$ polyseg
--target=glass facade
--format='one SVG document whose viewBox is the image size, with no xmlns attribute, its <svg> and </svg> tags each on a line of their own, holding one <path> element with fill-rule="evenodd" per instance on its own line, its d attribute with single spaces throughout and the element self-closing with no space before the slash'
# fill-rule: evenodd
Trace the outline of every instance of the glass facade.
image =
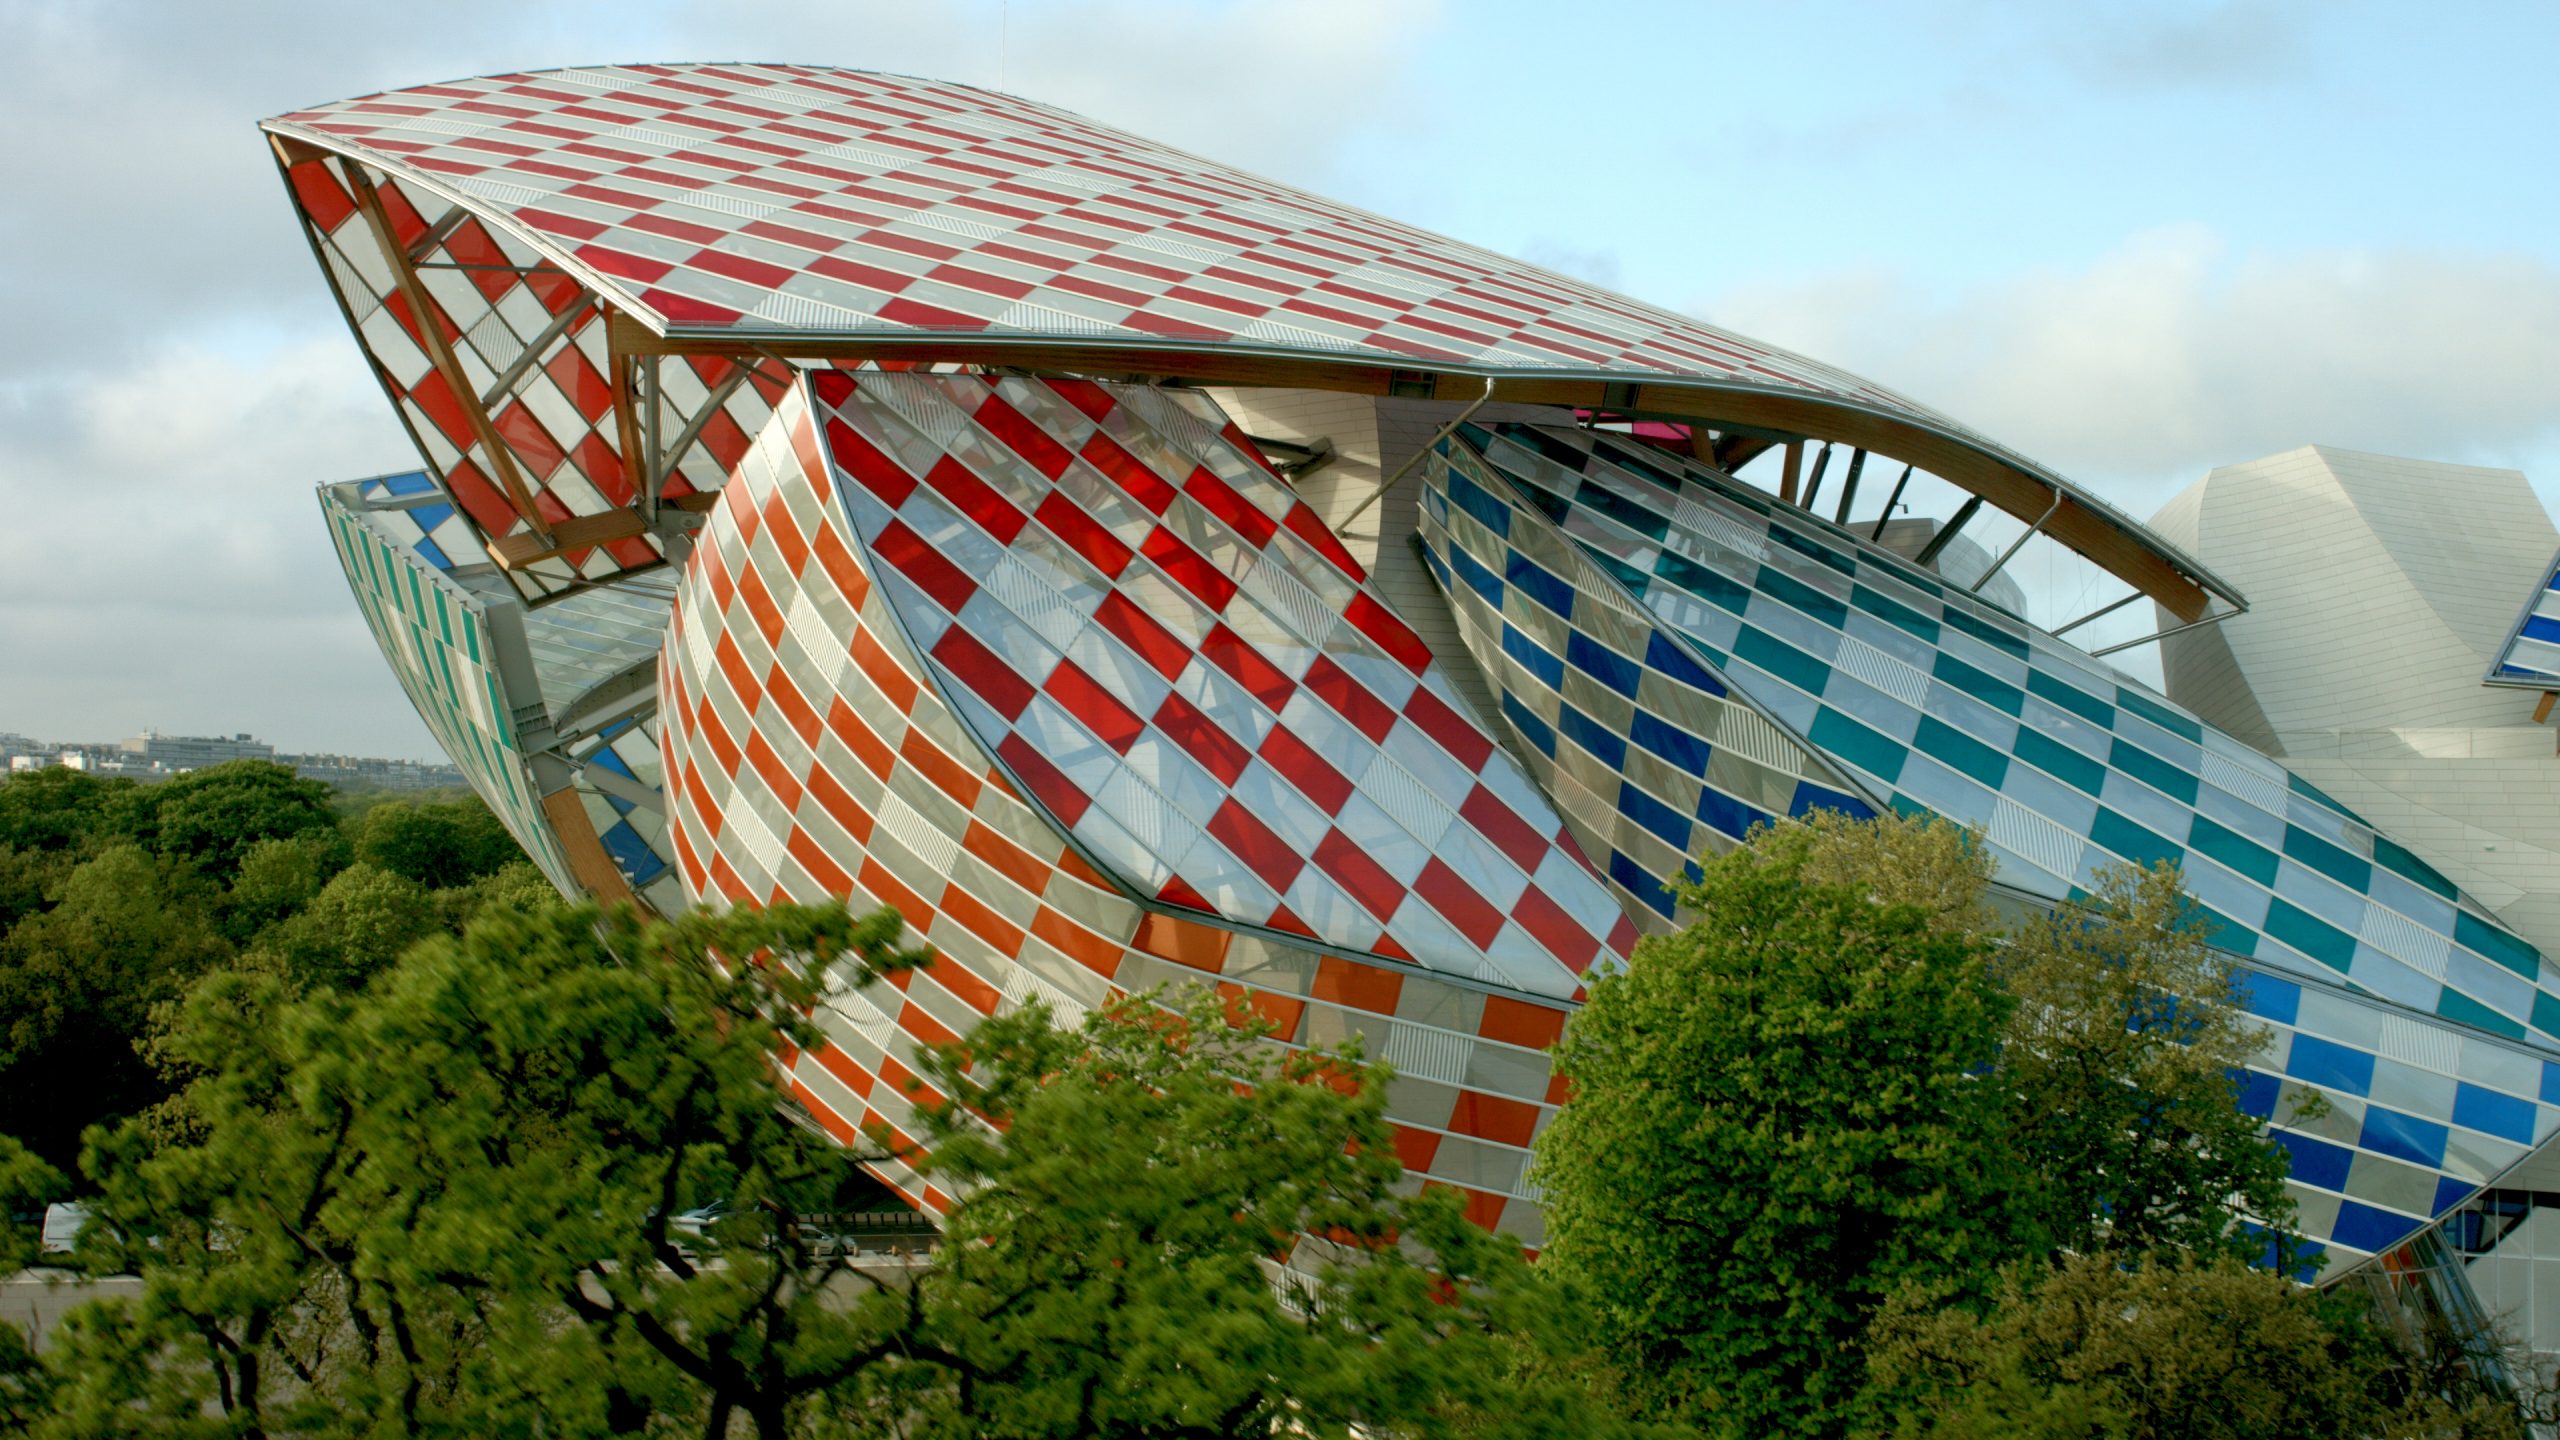
<svg viewBox="0 0 2560 1440">
<path fill-rule="evenodd" d="M 1460 427 L 1426 463 L 1421 535 L 1471 645 L 1500 689 L 1505 716 L 1525 745 L 1553 759 L 1559 802 L 1631 906 L 1672 918 L 1667 886 L 1701 844 L 1729 845 L 1755 821 L 1823 805 L 1862 813 L 1875 805 L 1954 818 L 1986 833 L 2004 886 L 2051 902 L 2074 899 L 2108 863 L 2179 862 L 2217 946 L 2249 962 L 2253 1011 L 2268 1025 L 2269 1047 L 2243 1084 L 2244 1104 L 2280 1123 L 2308 1233 L 2352 1252 L 2381 1250 L 2448 1209 L 2560 1127 L 2560 1069 L 2541 1057 L 2560 1027 L 2560 973 L 2433 870 L 2268 758 L 2040 631 L 1876 546 L 1683 457 L 1600 430 L 1510 424 Z M 1743 703 L 1792 742 L 1786 768 L 1716 769 Z M 2287 1086 L 2316 1088 L 2332 1106 L 2324 1119 L 2285 1127 Z"/>
</svg>

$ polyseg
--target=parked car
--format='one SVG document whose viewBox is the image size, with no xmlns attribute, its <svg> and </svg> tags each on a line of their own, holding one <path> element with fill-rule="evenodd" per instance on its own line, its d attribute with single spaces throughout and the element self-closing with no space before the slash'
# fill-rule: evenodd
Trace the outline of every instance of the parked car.
<svg viewBox="0 0 2560 1440">
<path fill-rule="evenodd" d="M 57 1202 L 47 1206 L 43 1217 L 40 1242 L 39 1258 L 45 1260 L 68 1258 L 76 1246 L 79 1236 L 91 1217 L 91 1212 L 84 1206 L 75 1203 Z"/>
</svg>

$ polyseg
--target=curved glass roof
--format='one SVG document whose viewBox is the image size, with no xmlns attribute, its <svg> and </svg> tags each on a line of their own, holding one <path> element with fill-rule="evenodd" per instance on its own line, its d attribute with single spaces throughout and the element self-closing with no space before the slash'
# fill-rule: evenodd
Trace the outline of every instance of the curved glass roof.
<svg viewBox="0 0 2560 1440">
<path fill-rule="evenodd" d="M 664 340 L 803 348 L 850 342 L 924 342 L 947 358 L 955 341 L 1106 354 L 1166 350 L 1276 361 L 1265 383 L 1306 383 L 1314 368 L 1345 365 L 1535 379 L 1581 379 L 1722 392 L 1767 406 L 1800 402 L 1955 448 L 2075 503 L 2053 530 L 2129 544 L 2135 563 L 2173 572 L 2235 602 L 2236 593 L 2139 525 L 2040 466 L 1895 393 L 1834 368 L 1707 324 L 1014 97 L 938 81 L 792 65 L 640 65 L 491 76 L 377 94 L 289 113 L 265 123 L 281 140 L 351 157 L 473 208 Z M 2041 508 L 2011 481 L 1999 502 L 2016 513 Z"/>
</svg>

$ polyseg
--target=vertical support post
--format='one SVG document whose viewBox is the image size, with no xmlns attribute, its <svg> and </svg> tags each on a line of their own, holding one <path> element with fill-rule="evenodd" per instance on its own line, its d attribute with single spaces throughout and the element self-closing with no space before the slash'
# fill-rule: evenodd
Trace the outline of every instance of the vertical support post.
<svg viewBox="0 0 2560 1440">
<path fill-rule="evenodd" d="M 1881 535 L 1900 500 L 1915 468 L 1912 464 L 1907 464 L 1892 490 L 1869 535 L 1870 542 L 1880 541 Z"/>
<path fill-rule="evenodd" d="M 1834 523 L 1845 526 L 1855 499 L 1863 467 L 1868 454 L 1863 448 L 1854 450 L 1844 482 L 1844 490 L 1834 516 Z"/>
<path fill-rule="evenodd" d="M 1802 440 L 1790 440 L 1785 444 L 1784 461 L 1780 497 L 1783 502 L 1792 505 L 1797 501 L 1799 474 L 1801 466 L 1803 444 Z"/>
<path fill-rule="evenodd" d="M 1811 511 L 1818 501 L 1825 471 L 1833 446 L 1827 441 L 1817 455 L 1801 504 L 1804 509 Z"/>
</svg>

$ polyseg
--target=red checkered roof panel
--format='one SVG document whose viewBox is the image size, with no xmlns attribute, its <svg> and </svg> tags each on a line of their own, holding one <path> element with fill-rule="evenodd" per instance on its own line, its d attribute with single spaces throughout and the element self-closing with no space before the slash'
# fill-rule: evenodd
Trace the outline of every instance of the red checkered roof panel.
<svg viewBox="0 0 2560 1440">
<path fill-rule="evenodd" d="M 1426 647 L 1370 586 L 1360 567 L 1216 407 L 1198 394 L 1130 386 L 953 375 L 822 372 L 811 379 L 836 495 L 912 642 L 978 738 L 1087 853 L 1148 899 L 1533 994 L 1572 997 L 1591 964 L 1630 949 L 1636 934 L 1528 777 L 1467 714 Z"/>
<path fill-rule="evenodd" d="M 639 65 L 492 76 L 369 96 L 276 117 L 269 129 L 349 154 L 468 199 L 657 328 L 777 336 L 1011 336 L 1084 342 L 1201 344 L 1416 364 L 1673 376 L 1823 395 L 1900 414 L 1953 434 L 1951 423 L 1857 377 L 1693 320 L 1014 97 L 927 79 L 785 65 Z"/>
</svg>

